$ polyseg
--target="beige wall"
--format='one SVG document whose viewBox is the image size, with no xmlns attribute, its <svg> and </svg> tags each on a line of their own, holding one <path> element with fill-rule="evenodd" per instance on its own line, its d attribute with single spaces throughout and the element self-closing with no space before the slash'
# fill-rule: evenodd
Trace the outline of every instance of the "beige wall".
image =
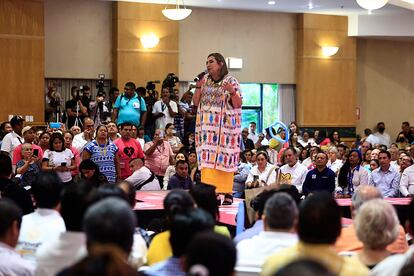
<svg viewBox="0 0 414 276">
<path fill-rule="evenodd" d="M 2 94 L 0 104 L 0 122 L 9 119 L 9 115 L 14 115 L 33 116 L 33 122 L 42 122 L 44 119 L 44 102 L 45 98 L 44 83 L 44 57 L 43 4 L 43 0 L 0 0 L 0 82 L 2 85 Z"/>
<path fill-rule="evenodd" d="M 263 82 L 291 84 L 295 82 L 296 26 L 296 14 L 268 13 L 262 12 L 208 9 L 195 8 L 189 18 L 179 22 L 179 77 L 183 80 L 192 80 L 198 73 L 204 69 L 207 55 L 213 52 L 220 52 L 226 57 L 243 57 L 243 69 L 230 72 L 242 82 Z"/>
<path fill-rule="evenodd" d="M 338 126 L 345 127 L 355 127 L 356 121 L 355 111 L 356 105 L 356 39 L 347 36 L 347 17 L 341 16 L 318 15 L 314 14 L 300 14 L 298 17 L 298 45 L 297 68 L 298 75 L 297 80 L 296 107 L 296 120 L 300 126 L 311 127 L 319 126 L 334 127 Z M 331 57 L 327 58 L 322 55 L 321 46 L 325 45 L 336 46 L 340 47 L 337 54 Z"/>
<path fill-rule="evenodd" d="M 410 121 L 414 126 L 414 115 L 413 111 L 414 103 L 414 42 L 359 39 L 357 44 L 358 74 L 358 83 L 357 104 L 361 109 L 361 118 L 357 123 L 357 132 L 361 134 L 364 128 L 373 128 L 378 121 L 384 121 L 386 125 L 386 130 L 394 141 L 400 129 L 402 121 Z"/>
<path fill-rule="evenodd" d="M 108 1 L 78 0 L 45 0 L 45 76 L 48 78 L 97 78 L 99 73 L 104 73 L 107 78 L 112 78 L 112 3 Z"/>
</svg>

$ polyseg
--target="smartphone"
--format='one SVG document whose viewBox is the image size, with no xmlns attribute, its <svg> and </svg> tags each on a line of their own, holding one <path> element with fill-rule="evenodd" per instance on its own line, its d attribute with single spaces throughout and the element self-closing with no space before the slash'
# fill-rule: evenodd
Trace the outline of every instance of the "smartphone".
<svg viewBox="0 0 414 276">
<path fill-rule="evenodd" d="M 259 180 L 259 176 L 258 175 L 254 175 L 253 177 L 253 181 L 258 181 Z"/>
<path fill-rule="evenodd" d="M 39 154 L 39 149 L 34 149 L 33 152 L 33 156 L 38 156 Z"/>
<path fill-rule="evenodd" d="M 65 167 L 67 163 L 66 162 L 62 162 L 61 165 L 63 167 Z"/>
<path fill-rule="evenodd" d="M 50 124 L 50 128 L 53 129 L 59 129 L 61 126 L 62 125 L 58 122 L 51 122 Z"/>
</svg>

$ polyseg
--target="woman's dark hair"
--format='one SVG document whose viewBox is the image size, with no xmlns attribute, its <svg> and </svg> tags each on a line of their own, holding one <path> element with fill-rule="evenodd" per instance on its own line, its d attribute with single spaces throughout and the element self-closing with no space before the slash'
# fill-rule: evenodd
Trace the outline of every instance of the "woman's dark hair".
<svg viewBox="0 0 414 276">
<path fill-rule="evenodd" d="M 309 149 L 310 148 L 306 147 L 302 149 L 299 154 L 299 160 L 302 161 L 309 157 L 310 155 Z M 304 158 L 302 158 L 302 152 L 305 151 L 306 151 L 306 157 Z"/>
<path fill-rule="evenodd" d="M 104 128 L 106 129 L 107 135 L 108 133 L 108 129 L 106 125 L 105 125 L 102 124 L 98 126 L 95 131 L 95 137 L 97 137 L 98 132 L 100 129 L 101 128 L 105 127 Z"/>
<path fill-rule="evenodd" d="M 335 145 L 335 141 L 337 142 L 336 144 L 339 144 L 341 141 L 340 135 L 339 131 L 335 130 L 333 130 L 330 135 L 329 138 L 332 144 L 333 142 Z M 336 133 L 338 134 L 338 140 L 333 140 L 335 139 L 333 137 L 335 132 Z"/>
<path fill-rule="evenodd" d="M 176 189 L 168 193 L 163 202 L 165 212 L 168 219 L 171 219 L 175 214 L 185 212 L 193 208 L 194 208 L 194 203 L 193 199 L 189 194 L 188 192 L 181 190 Z"/>
<path fill-rule="evenodd" d="M 5 128 L 7 124 L 11 124 L 10 123 L 9 121 L 6 121 L 0 124 L 0 142 L 8 132 L 5 131 Z"/>
<path fill-rule="evenodd" d="M 39 140 L 41 140 L 44 135 L 49 135 L 49 138 L 51 136 L 49 132 L 45 131 L 43 131 L 39 136 Z"/>
<path fill-rule="evenodd" d="M 190 193 L 198 207 L 204 210 L 210 214 L 214 219 L 218 219 L 219 217 L 219 208 L 217 200 L 216 191 L 216 187 L 208 184 L 201 183 L 196 185 L 195 185 L 191 188 Z"/>
<path fill-rule="evenodd" d="M 350 170 L 350 165 L 349 158 L 347 158 L 345 162 L 341 168 L 340 168 L 338 176 L 338 185 L 343 188 L 346 188 L 348 185 L 348 174 Z M 359 153 L 358 154 L 359 160 L 357 165 L 360 165 L 362 162 L 362 158 L 360 158 L 360 153 L 357 152 L 359 151 L 354 149 L 350 151 L 348 157 L 351 153 L 355 152 Z"/>
<path fill-rule="evenodd" d="M 220 79 L 222 79 L 228 74 L 228 70 L 225 59 L 224 58 L 220 53 L 210 53 L 207 58 L 211 57 L 215 57 L 214 58 L 217 62 L 219 65 L 221 62 L 222 66 L 222 67 L 220 71 Z"/>
<path fill-rule="evenodd" d="M 81 175 L 81 178 L 85 179 L 93 185 L 93 186 L 98 187 L 102 185 L 103 184 L 108 183 L 106 176 L 100 173 L 99 167 L 93 161 L 89 159 L 85 159 L 80 163 L 79 167 L 79 171 Z M 84 175 L 83 174 L 82 170 L 94 170 L 94 173 L 91 179 L 86 179 Z"/>
<path fill-rule="evenodd" d="M 370 163 L 371 162 L 373 161 L 377 164 L 378 168 L 380 166 L 379 161 L 378 159 L 371 159 Z"/>
<path fill-rule="evenodd" d="M 65 150 L 64 142 L 64 138 L 62 134 L 58 132 L 53 132 L 50 138 L 49 145 L 49 150 L 52 151 L 61 152 Z M 55 150 L 53 146 L 53 143 L 55 139 L 59 139 L 62 143 L 62 147 L 61 150 Z"/>
<path fill-rule="evenodd" d="M 315 140 L 316 144 L 320 145 L 319 144 L 324 140 L 325 140 L 326 136 L 326 130 L 317 130 L 319 131 L 318 136 L 319 137 Z"/>
<path fill-rule="evenodd" d="M 268 162 L 269 160 L 269 158 L 267 152 L 263 151 L 258 151 L 256 154 L 256 159 L 259 155 L 263 155 Z"/>
<path fill-rule="evenodd" d="M 174 124 L 172 123 L 167 123 L 165 127 L 165 133 L 166 131 L 169 127 L 174 126 Z"/>
</svg>

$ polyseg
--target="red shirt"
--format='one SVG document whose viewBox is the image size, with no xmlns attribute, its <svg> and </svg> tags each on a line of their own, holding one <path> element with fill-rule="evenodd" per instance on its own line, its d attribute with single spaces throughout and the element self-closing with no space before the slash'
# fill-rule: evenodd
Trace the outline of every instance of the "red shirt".
<svg viewBox="0 0 414 276">
<path fill-rule="evenodd" d="M 18 164 L 16 163 L 23 159 L 22 156 L 22 145 L 24 144 L 19 144 L 15 149 L 13 153 L 13 165 L 14 165 Z M 42 160 L 43 156 L 43 151 L 40 146 L 36 145 L 37 144 L 32 144 L 32 149 L 38 149 L 39 152 L 38 157 L 40 161 Z"/>
<path fill-rule="evenodd" d="M 131 138 L 127 140 L 121 138 L 117 138 L 113 143 L 117 146 L 119 150 L 118 149 L 117 155 L 119 158 L 121 173 L 121 179 L 125 179 L 131 175 L 132 173 L 130 170 L 129 165 L 129 161 L 135 158 L 144 158 L 144 154 L 140 144 L 136 139 Z"/>
</svg>

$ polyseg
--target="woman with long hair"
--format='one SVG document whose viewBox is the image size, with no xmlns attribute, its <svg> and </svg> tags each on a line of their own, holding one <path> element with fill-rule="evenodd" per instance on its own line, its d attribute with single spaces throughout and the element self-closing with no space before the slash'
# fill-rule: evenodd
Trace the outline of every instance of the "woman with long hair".
<svg viewBox="0 0 414 276">
<path fill-rule="evenodd" d="M 362 159 L 362 153 L 358 150 L 354 149 L 351 150 L 347 159 L 339 171 L 338 180 L 339 189 L 337 190 L 339 197 L 351 197 L 355 190 L 361 185 L 368 185 L 368 171 L 364 169 L 361 165 Z"/>
<path fill-rule="evenodd" d="M 228 70 L 224 57 L 218 53 L 213 53 L 207 56 L 206 66 L 208 73 L 203 76 L 196 84 L 196 89 L 193 99 L 194 106 L 198 106 L 196 122 L 196 137 L 197 155 L 199 159 L 199 166 L 201 170 L 201 182 L 213 185 L 217 187 L 217 192 L 226 195 L 223 204 L 232 204 L 232 190 L 234 173 L 237 169 L 237 165 L 239 160 L 241 128 L 241 114 L 242 100 L 240 88 L 237 79 L 228 74 Z"/>
</svg>

